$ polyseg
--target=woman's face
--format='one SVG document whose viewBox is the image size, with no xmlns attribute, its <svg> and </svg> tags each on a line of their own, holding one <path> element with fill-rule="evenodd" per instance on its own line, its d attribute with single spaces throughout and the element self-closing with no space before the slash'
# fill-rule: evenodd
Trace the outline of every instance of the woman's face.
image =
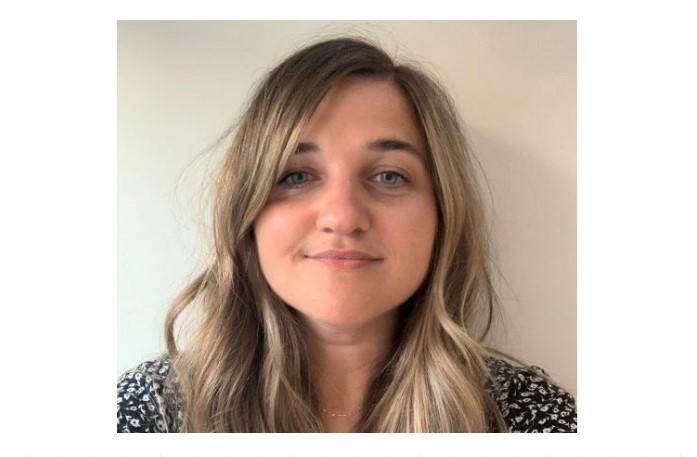
<svg viewBox="0 0 697 457">
<path fill-rule="evenodd" d="M 254 228 L 261 269 L 270 286 L 286 303 L 317 323 L 339 326 L 353 326 L 366 324 L 394 310 L 414 293 L 424 280 L 429 266 L 437 225 L 437 210 L 431 181 L 427 171 L 425 147 L 407 100 L 392 82 L 351 77 L 334 86 L 321 102 L 302 133 L 299 147 L 289 162 L 281 180 L 275 186 L 266 205 L 255 221 Z M 348 259 L 347 251 L 359 251 L 371 260 Z"/>
</svg>

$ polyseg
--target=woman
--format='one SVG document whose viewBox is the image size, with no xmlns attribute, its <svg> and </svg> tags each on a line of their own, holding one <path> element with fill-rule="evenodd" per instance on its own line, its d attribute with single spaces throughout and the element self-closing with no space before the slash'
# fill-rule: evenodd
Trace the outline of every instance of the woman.
<svg viewBox="0 0 697 457">
<path fill-rule="evenodd" d="M 481 343 L 490 328 L 495 301 L 486 228 L 470 156 L 451 101 L 437 83 L 414 67 L 395 64 L 381 49 L 363 40 L 348 38 L 319 42 L 290 56 L 267 75 L 235 129 L 217 178 L 213 223 L 214 250 L 207 268 L 175 298 L 165 322 L 168 354 L 123 373 L 118 383 L 118 431 L 294 432 L 347 431 L 408 432 L 576 431 L 575 400 L 536 367 L 515 366 Z M 177 347 L 174 328 L 185 310 L 197 317 L 186 345 Z"/>
</svg>

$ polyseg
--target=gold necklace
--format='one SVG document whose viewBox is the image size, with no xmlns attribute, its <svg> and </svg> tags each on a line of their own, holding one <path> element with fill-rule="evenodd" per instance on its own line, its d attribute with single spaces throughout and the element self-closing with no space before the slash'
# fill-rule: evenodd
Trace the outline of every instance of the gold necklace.
<svg viewBox="0 0 697 457">
<path fill-rule="evenodd" d="M 337 410 L 333 409 L 328 409 L 320 406 L 320 408 L 321 412 L 328 415 L 332 417 L 347 417 L 352 416 L 360 412 L 360 410 L 356 411 L 341 412 Z"/>
</svg>

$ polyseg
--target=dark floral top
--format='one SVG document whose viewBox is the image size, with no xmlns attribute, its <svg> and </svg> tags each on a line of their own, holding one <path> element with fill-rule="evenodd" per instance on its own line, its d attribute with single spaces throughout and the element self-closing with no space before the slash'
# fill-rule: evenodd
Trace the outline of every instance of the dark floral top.
<svg viewBox="0 0 697 457">
<path fill-rule="evenodd" d="M 489 359 L 493 377 L 488 389 L 496 402 L 508 427 L 510 432 L 577 432 L 577 423 L 575 401 L 574 397 L 551 380 L 542 368 L 534 366 L 517 367 L 501 359 Z M 117 432 L 177 432 L 177 424 L 181 422 L 181 411 L 177 408 L 176 393 L 172 383 L 166 383 L 170 366 L 169 357 L 165 355 L 153 360 L 144 362 L 121 375 L 117 382 Z"/>
</svg>

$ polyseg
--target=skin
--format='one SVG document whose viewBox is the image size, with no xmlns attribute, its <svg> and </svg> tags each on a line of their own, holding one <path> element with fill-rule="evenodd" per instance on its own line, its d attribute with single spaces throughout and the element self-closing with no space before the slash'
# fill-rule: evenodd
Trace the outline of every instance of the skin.
<svg viewBox="0 0 697 457">
<path fill-rule="evenodd" d="M 393 338 L 398 307 L 416 291 L 425 278 L 431 257 L 437 225 L 437 212 L 433 187 L 426 167 L 424 142 L 407 100 L 393 82 L 351 77 L 333 86 L 322 101 L 301 134 L 301 143 L 314 143 L 315 150 L 293 154 L 281 180 L 274 188 L 265 207 L 256 219 L 254 227 L 261 269 L 272 289 L 287 303 L 301 313 L 306 325 L 313 380 L 322 406 L 333 410 L 355 413 L 345 417 L 322 416 L 329 431 L 348 431 L 352 429 L 376 363 L 383 359 Z M 308 257 L 329 249 L 365 251 L 380 259 L 358 269 L 338 269 Z M 411 144 L 415 150 L 411 152 L 392 143 L 377 149 L 367 145 L 380 139 L 397 140 Z"/>
</svg>

